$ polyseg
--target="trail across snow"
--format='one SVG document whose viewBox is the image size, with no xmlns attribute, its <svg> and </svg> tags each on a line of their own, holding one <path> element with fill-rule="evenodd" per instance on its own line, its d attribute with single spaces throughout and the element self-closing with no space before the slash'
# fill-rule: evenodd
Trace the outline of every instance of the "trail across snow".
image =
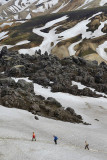
<svg viewBox="0 0 107 160">
<path fill-rule="evenodd" d="M 64 159 L 71 160 L 77 160 L 75 159 L 84 160 L 106 160 L 107 152 L 107 148 L 106 131 L 107 131 L 104 127 L 103 131 L 102 128 L 98 127 L 85 126 L 81 124 L 74 124 L 57 121 L 41 117 L 40 116 L 38 121 L 34 120 L 34 115 L 26 111 L 15 109 L 7 108 L 0 106 L 0 159 L 5 160 L 13 160 L 11 159 L 17 160 L 21 159 L 22 160 L 38 160 L 38 159 L 42 160 L 46 159 L 47 160 L 66 160 Z M 90 144 L 90 150 L 88 151 L 84 150 L 84 141 L 87 140 Z M 56 147 L 53 141 L 53 136 L 54 134 L 58 136 L 58 144 Z M 36 135 L 37 141 L 32 142 L 31 140 L 32 132 L 35 131 Z"/>
<path fill-rule="evenodd" d="M 44 96 L 46 98 L 51 97 L 55 98 L 65 107 L 71 107 L 75 109 L 76 113 L 81 114 L 83 117 L 84 121 L 91 123 L 93 125 L 74 124 L 66 122 L 63 122 L 45 118 L 40 116 L 38 121 L 34 119 L 34 115 L 26 111 L 17 109 L 7 108 L 0 106 L 0 160 L 13 160 L 11 159 L 17 160 L 21 159 L 22 160 L 52 160 L 66 160 L 64 159 L 71 160 L 106 160 L 107 156 L 107 102 L 107 98 L 94 98 L 74 96 L 69 94 L 60 92 L 56 93 L 51 92 L 50 88 L 45 88 L 38 84 L 34 84 L 34 88 L 35 94 Z M 32 143 L 31 138 L 33 130 L 36 134 L 37 141 Z M 84 149 L 84 141 L 87 140 L 89 144 L 90 150 L 88 151 Z M 55 145 L 53 141 L 53 135 L 58 135 L 58 145 Z M 22 78 L 29 82 L 32 82 L 27 78 Z M 14 78 L 16 82 L 21 78 Z M 80 87 L 84 87 L 81 84 Z M 94 120 L 98 119 L 99 121 Z"/>
</svg>

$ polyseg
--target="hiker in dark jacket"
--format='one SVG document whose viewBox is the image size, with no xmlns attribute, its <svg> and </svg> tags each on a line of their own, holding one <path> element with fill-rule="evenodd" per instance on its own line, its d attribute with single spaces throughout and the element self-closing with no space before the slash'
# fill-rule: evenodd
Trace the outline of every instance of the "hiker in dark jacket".
<svg viewBox="0 0 107 160">
<path fill-rule="evenodd" d="M 58 137 L 57 136 L 52 136 L 54 137 L 54 141 L 56 145 L 57 143 Z"/>
<path fill-rule="evenodd" d="M 89 151 L 89 143 L 88 145 L 87 141 L 85 141 L 85 149 L 88 149 Z"/>
</svg>

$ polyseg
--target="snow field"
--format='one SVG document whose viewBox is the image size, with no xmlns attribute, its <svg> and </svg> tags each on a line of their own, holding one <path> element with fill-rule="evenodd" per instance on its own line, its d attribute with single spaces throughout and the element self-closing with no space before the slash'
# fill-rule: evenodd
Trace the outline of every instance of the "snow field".
<svg viewBox="0 0 107 160">
<path fill-rule="evenodd" d="M 66 160 L 64 159 L 71 160 L 77 160 L 75 159 L 84 160 L 106 160 L 107 152 L 106 147 L 107 149 L 106 130 L 105 128 L 101 133 L 100 130 L 102 128 L 97 128 L 97 129 L 90 126 L 85 126 L 81 124 L 76 124 L 61 122 L 41 117 L 40 116 L 38 121 L 34 120 L 34 115 L 26 111 L 16 109 L 6 108 L 2 106 L 0 106 L 0 149 L 0 158 L 2 158 L 2 160 L 12 160 L 10 159 L 19 160 L 19 159 L 26 160 L 24 159 L 31 160 L 39 160 L 37 159 L 44 160 L 42 159 L 51 160 Z M 90 151 L 88 151 L 84 150 L 84 141 L 87 140 L 90 145 Z M 32 132 L 35 131 L 37 140 L 36 142 L 32 142 L 31 140 Z M 58 144 L 56 147 L 53 141 L 53 136 L 54 134 L 58 136 Z"/>
</svg>

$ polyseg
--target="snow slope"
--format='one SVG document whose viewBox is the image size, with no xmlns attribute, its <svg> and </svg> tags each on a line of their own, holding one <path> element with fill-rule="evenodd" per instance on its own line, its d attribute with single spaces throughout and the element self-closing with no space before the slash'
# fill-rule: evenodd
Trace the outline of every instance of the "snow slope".
<svg viewBox="0 0 107 160">
<path fill-rule="evenodd" d="M 78 114 L 82 115 L 82 116 L 85 122 L 86 121 L 90 123 L 95 123 L 94 121 L 95 115 L 96 113 L 96 118 L 98 118 L 96 112 L 98 107 L 99 108 L 103 108 L 105 111 L 107 107 L 107 99 L 102 97 L 101 98 L 97 98 L 81 96 L 76 96 L 66 93 L 58 92 L 54 92 L 56 93 L 51 92 L 51 88 L 50 87 L 46 88 L 45 88 L 42 86 L 38 84 L 34 83 L 34 90 L 36 95 L 41 95 L 46 98 L 51 97 L 55 98 L 55 99 L 61 103 L 63 107 L 67 108 L 68 107 L 72 107 L 76 112 Z M 16 82 L 20 79 L 23 79 L 28 82 L 33 82 L 27 78 L 13 78 Z M 85 86 L 73 81 L 73 85 L 78 84 L 78 88 L 85 88 Z M 100 93 L 98 92 L 96 93 L 102 94 L 104 93 Z M 91 88 L 89 88 L 92 90 L 95 90 Z M 100 112 L 98 113 L 99 115 L 100 117 Z M 92 117 L 93 115 L 93 119 Z"/>
<path fill-rule="evenodd" d="M 57 121 L 41 117 L 39 117 L 39 121 L 34 120 L 34 115 L 26 111 L 16 109 L 6 108 L 2 106 L 0 106 L 0 159 L 5 160 L 13 160 L 11 159 L 18 160 L 39 160 L 66 160 L 64 159 L 71 160 L 106 160 L 107 154 L 107 138 L 106 140 L 107 126 L 103 127 L 103 120 L 101 124 L 101 122 L 97 122 L 91 126 L 87 126 L 80 124 L 64 123 L 66 122 Z M 88 151 L 84 150 L 84 141 L 87 140 L 90 145 L 90 150 Z M 31 141 L 31 136 L 33 131 L 35 131 L 37 139 L 36 143 Z M 58 144 L 56 147 L 53 141 L 53 135 L 57 135 L 59 139 L 58 140 Z M 105 118 L 103 114 L 101 115 L 102 119 Z M 100 125 L 95 125 L 98 123 Z"/>
</svg>

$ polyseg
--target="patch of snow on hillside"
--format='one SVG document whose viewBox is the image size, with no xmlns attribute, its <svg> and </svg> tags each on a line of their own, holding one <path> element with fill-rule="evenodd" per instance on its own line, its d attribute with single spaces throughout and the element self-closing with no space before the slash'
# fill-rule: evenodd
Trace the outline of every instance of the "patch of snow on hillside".
<svg viewBox="0 0 107 160">
<path fill-rule="evenodd" d="M 106 23 L 107 25 L 107 20 L 103 22 L 99 22 L 101 23 L 97 30 L 96 30 L 92 33 L 90 38 L 93 37 L 91 38 L 95 37 L 99 37 L 106 34 L 107 33 L 102 32 L 102 28 L 103 28 Z"/>
<path fill-rule="evenodd" d="M 15 14 L 14 19 L 18 20 L 18 15 L 16 15 Z"/>
<path fill-rule="evenodd" d="M 84 85 L 79 82 L 72 81 L 72 86 L 77 85 L 78 87 L 78 89 L 90 88 L 89 89 L 97 94 L 104 96 L 107 96 L 107 95 L 101 92 L 97 92 L 94 88 L 88 87 Z"/>
<path fill-rule="evenodd" d="M 79 9 L 93 1 L 95 0 L 85 0 L 85 1 L 80 7 L 76 8 Z"/>
<path fill-rule="evenodd" d="M 57 13 L 58 12 L 63 8 L 68 5 L 70 1 L 69 2 L 65 4 L 65 2 L 57 9 L 51 13 Z"/>
<path fill-rule="evenodd" d="M 6 16 L 8 14 L 3 10 L 3 12 Z"/>
<path fill-rule="evenodd" d="M 3 47 L 6 46 L 7 48 L 8 49 L 13 47 L 15 45 L 0 45 L 0 49 L 1 51 Z"/>
<path fill-rule="evenodd" d="M 93 33 L 91 31 L 87 31 L 88 27 L 87 26 L 88 23 L 90 23 L 91 19 L 92 18 L 96 16 L 97 15 L 99 15 L 103 12 L 98 12 L 100 13 L 95 14 L 91 17 L 78 23 L 73 27 L 69 29 L 64 31 L 65 32 L 60 33 L 59 36 L 63 36 L 62 40 L 68 39 L 69 38 L 74 37 L 80 34 L 82 34 L 82 39 L 86 38 L 87 39 L 95 37 L 93 36 L 98 37 L 105 34 L 106 33 L 101 32 L 100 31 L 98 35 L 97 35 L 94 33 L 99 31 L 98 30 Z M 102 22 L 100 26 L 100 29 L 102 29 L 102 28 L 106 22 Z"/>
<path fill-rule="evenodd" d="M 41 45 L 37 47 L 35 47 L 28 49 L 21 49 L 20 48 L 19 53 L 23 53 L 24 54 L 28 53 L 32 55 L 36 52 L 34 51 L 41 49 L 42 54 L 44 54 L 45 51 L 48 51 L 49 54 L 51 50 L 51 42 L 56 42 L 58 38 L 58 35 L 55 34 L 55 31 L 56 27 L 49 31 L 49 33 L 45 33 L 40 30 L 42 30 L 46 28 L 48 28 L 57 23 L 65 20 L 69 17 L 65 16 L 64 16 L 62 17 L 57 19 L 49 22 L 44 25 L 46 26 L 39 28 L 37 28 L 33 29 L 33 32 L 36 33 L 36 34 L 41 36 L 45 38 L 44 39 Z"/>
<path fill-rule="evenodd" d="M 2 45 L 0 46 L 0 50 L 5 46 L 8 48 L 8 49 L 13 47 L 17 45 L 21 45 L 26 44 L 31 42 L 27 40 L 23 40 L 25 41 L 21 41 L 17 43 L 14 45 Z M 4 37 L 3 35 L 2 40 Z M 8 35 L 7 34 L 7 36 L 8 36 Z"/>
<path fill-rule="evenodd" d="M 21 45 L 26 44 L 31 42 L 27 40 L 23 40 L 25 41 L 21 41 L 17 43 L 15 44 L 17 45 Z"/>
<path fill-rule="evenodd" d="M 68 49 L 70 56 L 75 55 L 76 51 L 74 49 L 75 46 L 81 42 L 83 41 L 81 40 L 79 41 L 74 43 L 69 46 Z"/>
<path fill-rule="evenodd" d="M 26 17 L 26 19 L 31 19 L 31 14 L 29 13 Z"/>
<path fill-rule="evenodd" d="M 86 20 L 84 20 L 78 23 L 73 27 L 58 34 L 54 33 L 56 32 L 56 28 L 60 27 L 59 26 L 55 27 L 49 31 L 49 33 L 42 32 L 42 30 L 48 28 L 57 23 L 63 21 L 67 19 L 67 16 L 65 16 L 49 22 L 43 27 L 33 29 L 33 31 L 34 33 L 43 37 L 44 37 L 44 39 L 41 45 L 37 47 L 34 47 L 30 49 L 23 49 L 19 50 L 19 53 L 24 53 L 25 55 L 28 51 L 29 54 L 34 54 L 36 50 L 42 49 L 41 50 L 41 52 L 43 55 L 46 50 L 49 54 L 51 53 L 51 49 L 59 42 L 62 40 L 66 40 L 66 39 L 74 37 L 80 34 L 82 35 L 82 39 L 87 39 L 100 36 L 105 34 L 107 33 L 103 33 L 101 30 L 106 22 L 105 20 L 105 22 L 101 22 L 101 24 L 98 29 L 99 30 L 96 30 L 93 34 L 91 31 L 87 31 L 88 27 L 87 26 L 88 23 L 90 23 L 92 18 L 96 16 L 101 14 L 103 12 L 100 12 L 95 14 L 94 15 Z M 73 51 L 74 44 L 72 44 L 73 46 L 71 46 L 72 51 Z M 51 46 L 52 41 L 54 44 L 54 46 Z M 58 37 L 62 37 L 61 39 Z M 97 33 L 99 34 L 96 34 Z"/>
<path fill-rule="evenodd" d="M 41 6 L 39 7 L 36 9 L 31 11 L 35 13 L 41 12 L 44 12 L 45 10 L 46 9 L 42 7 L 44 6 Z"/>
<path fill-rule="evenodd" d="M 101 0 L 100 2 L 100 6 L 102 6 L 106 4 L 107 2 L 107 0 Z"/>
<path fill-rule="evenodd" d="M 45 12 L 43 11 L 47 10 L 51 8 L 58 3 L 59 0 L 49 0 L 51 1 L 43 0 L 39 0 L 36 5 L 37 7 L 38 8 L 32 11 L 32 12 L 36 13 L 41 12 Z"/>
<path fill-rule="evenodd" d="M 41 5 L 40 4 L 44 3 L 45 6 L 51 4 L 49 5 L 54 5 L 58 3 L 59 0 L 49 0 L 51 1 L 43 0 L 39 0 L 37 4 L 37 5 Z"/>
<path fill-rule="evenodd" d="M 106 40 L 103 44 L 99 45 L 97 49 L 96 50 L 99 55 L 105 60 L 107 61 L 107 52 L 105 51 L 105 47 L 107 50 L 107 42 Z"/>
<path fill-rule="evenodd" d="M 7 31 L 5 32 L 1 32 L 0 35 L 0 40 L 1 40 L 8 36 L 9 35 L 5 35 L 9 32 Z"/>
<path fill-rule="evenodd" d="M 0 26 L 2 28 L 6 26 L 10 26 L 14 23 L 12 22 L 8 23 L 4 23 L 1 25 Z"/>
<path fill-rule="evenodd" d="M 9 7 L 8 6 L 8 10 L 9 10 L 14 13 L 20 12 L 27 8 L 28 7 L 35 2 L 37 2 L 37 0 L 15 0 L 13 5 Z"/>
</svg>

